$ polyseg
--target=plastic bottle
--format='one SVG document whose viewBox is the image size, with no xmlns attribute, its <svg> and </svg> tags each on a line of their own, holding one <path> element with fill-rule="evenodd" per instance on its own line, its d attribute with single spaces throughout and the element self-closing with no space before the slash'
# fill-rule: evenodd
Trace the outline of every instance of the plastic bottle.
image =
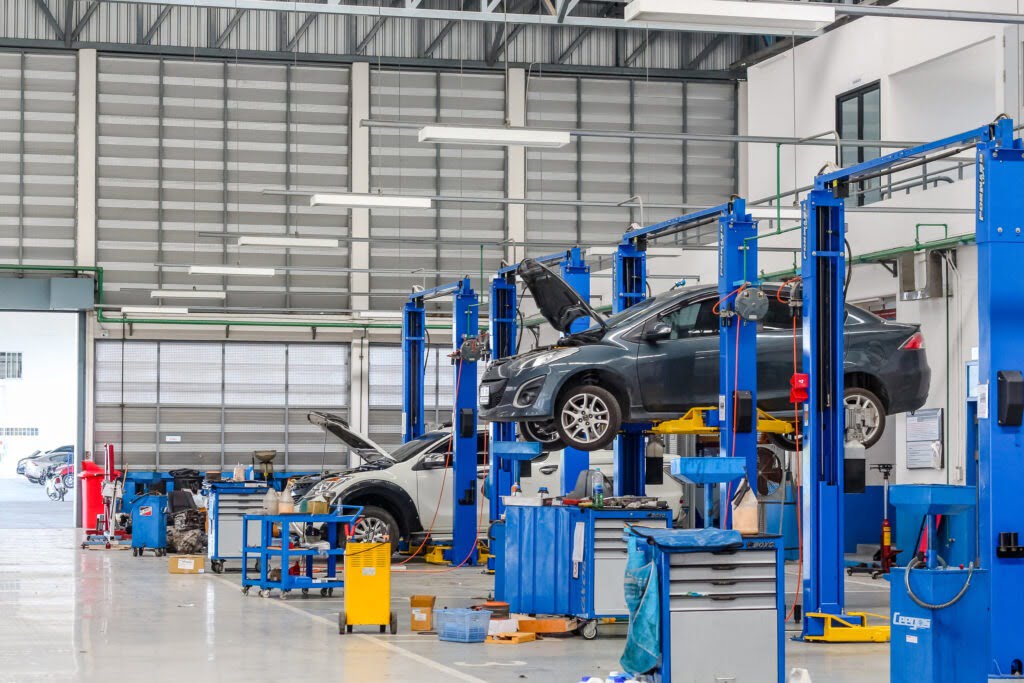
<svg viewBox="0 0 1024 683">
<path fill-rule="evenodd" d="M 759 532 L 758 509 L 758 504 L 756 496 L 751 488 L 747 485 L 742 492 L 737 502 L 733 504 L 732 528 L 737 531 L 743 534 L 755 534 Z"/>
<path fill-rule="evenodd" d="M 511 488 L 511 495 L 514 496 L 519 496 L 521 492 L 521 490 L 519 484 L 514 483 Z"/>
<path fill-rule="evenodd" d="M 594 508 L 599 509 L 603 508 L 604 496 L 604 486 L 603 488 L 604 479 L 599 467 L 594 472 L 594 483 L 592 489 L 592 496 Z"/>
<path fill-rule="evenodd" d="M 264 514 L 271 515 L 278 514 L 279 495 L 278 495 L 277 491 L 272 488 L 268 488 L 263 500 L 263 504 Z"/>
</svg>

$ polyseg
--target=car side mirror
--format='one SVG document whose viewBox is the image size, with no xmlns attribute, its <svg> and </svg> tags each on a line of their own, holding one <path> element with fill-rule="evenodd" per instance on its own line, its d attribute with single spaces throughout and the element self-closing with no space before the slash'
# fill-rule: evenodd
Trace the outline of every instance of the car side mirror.
<svg viewBox="0 0 1024 683">
<path fill-rule="evenodd" d="M 422 469 L 428 470 L 445 468 L 447 459 L 447 453 L 433 453 L 424 457 L 420 464 Z"/>
<path fill-rule="evenodd" d="M 672 333 L 672 327 L 670 323 L 663 321 L 658 321 L 649 329 L 642 336 L 643 341 L 648 342 L 655 342 L 671 338 Z"/>
</svg>

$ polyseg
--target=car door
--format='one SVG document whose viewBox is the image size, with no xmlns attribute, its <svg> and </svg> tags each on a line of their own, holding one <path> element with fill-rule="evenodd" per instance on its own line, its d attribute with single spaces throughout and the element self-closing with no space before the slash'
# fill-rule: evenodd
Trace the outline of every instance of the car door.
<svg viewBox="0 0 1024 683">
<path fill-rule="evenodd" d="M 793 373 L 800 371 L 794 369 L 794 315 L 788 304 L 778 300 L 774 294 L 769 292 L 769 305 L 767 313 L 758 325 L 757 354 L 758 358 L 757 381 L 757 397 L 759 406 L 767 410 L 781 410 L 792 406 L 789 402 L 790 379 Z M 802 335 L 801 320 L 796 316 L 796 348 L 798 368 L 801 361 L 802 349 Z"/>
<path fill-rule="evenodd" d="M 452 529 L 453 510 L 451 452 L 450 453 L 451 437 L 446 437 L 417 457 L 418 462 L 412 467 L 416 477 L 417 508 L 422 526 L 426 530 L 430 529 L 439 534 L 450 534 Z"/>
<path fill-rule="evenodd" d="M 696 405 L 718 405 L 718 317 L 713 310 L 716 298 L 704 298 L 696 301 L 690 300 L 653 316 L 645 323 L 639 336 L 637 358 L 637 375 L 644 407 L 648 412 L 657 413 L 667 412 L 678 413 Z M 672 327 L 669 338 L 654 341 L 645 341 L 641 338 L 657 324 L 667 322 Z"/>
</svg>

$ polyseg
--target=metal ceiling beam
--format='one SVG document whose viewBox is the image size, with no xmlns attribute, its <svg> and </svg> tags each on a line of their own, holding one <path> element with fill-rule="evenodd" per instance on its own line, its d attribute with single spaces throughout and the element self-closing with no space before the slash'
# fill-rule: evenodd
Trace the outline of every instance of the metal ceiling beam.
<svg viewBox="0 0 1024 683">
<path fill-rule="evenodd" d="M 285 47 L 285 51 L 293 51 L 300 40 L 305 35 L 315 22 L 319 15 L 313 14 L 306 16 L 302 23 L 296 31 L 294 35 L 290 38 Z"/>
<path fill-rule="evenodd" d="M 361 40 L 354 50 L 354 54 L 362 54 L 376 35 L 383 27 L 389 17 L 379 17 L 374 23 Z"/>
<path fill-rule="evenodd" d="M 34 0 L 37 9 L 42 13 L 45 20 L 55 32 L 57 40 L 64 40 L 64 30 L 51 11 L 46 1 L 47 0 Z"/>
<path fill-rule="evenodd" d="M 91 0 L 81 18 L 78 20 L 70 34 L 65 37 L 66 42 L 72 43 L 78 41 L 81 34 L 95 13 L 99 6 L 101 0 Z"/>
<path fill-rule="evenodd" d="M 633 50 L 633 52 L 628 55 L 624 62 L 625 66 L 630 66 L 655 42 L 663 35 L 661 31 L 655 31 L 648 34 L 637 48 Z"/>
<path fill-rule="evenodd" d="M 523 24 L 547 26 L 586 26 L 617 30 L 659 30 L 670 31 L 750 34 L 762 35 L 764 30 L 756 27 L 726 25 L 692 24 L 669 22 L 627 22 L 620 18 L 592 17 L 567 14 L 561 22 L 556 14 L 526 14 L 508 13 L 495 10 L 500 3 L 482 3 L 478 11 L 464 10 L 432 9 L 421 7 L 409 8 L 402 2 L 401 6 L 376 6 L 356 4 L 323 4 L 312 2 L 289 2 L 282 0 L 103 0 L 110 3 L 162 5 L 171 5 L 189 7 L 210 7 L 226 9 L 248 9 L 271 12 L 289 12 L 344 15 L 371 16 L 379 18 L 450 20 L 496 24 Z"/>
<path fill-rule="evenodd" d="M 213 48 L 218 49 L 222 47 L 229 37 L 232 32 L 238 25 L 249 10 L 241 9 L 235 11 L 229 20 L 223 31 L 217 37 L 212 46 Z"/>
<path fill-rule="evenodd" d="M 517 24 L 509 31 L 507 25 L 500 27 L 496 34 L 492 43 L 485 55 L 485 60 L 487 64 L 494 65 L 507 48 L 525 27 L 523 24 Z M 520 0 L 516 3 L 512 4 L 511 11 L 516 12 L 523 10 L 530 12 L 534 11 L 538 5 L 538 0 Z"/>
<path fill-rule="evenodd" d="M 458 23 L 454 20 L 449 20 L 441 29 L 435 37 L 423 51 L 423 57 L 430 57 L 437 49 Z"/>
<path fill-rule="evenodd" d="M 837 15 L 854 16 L 869 16 L 947 21 L 971 22 L 1024 25 L 1024 15 L 1007 13 L 921 8 L 911 8 L 871 5 L 856 5 L 836 4 L 835 9 Z"/>
<path fill-rule="evenodd" d="M 707 43 L 703 49 L 684 67 L 688 69 L 697 68 L 701 64 L 721 45 L 724 43 L 728 36 L 727 34 L 720 34 Z"/>
<path fill-rule="evenodd" d="M 585 27 L 577 34 L 563 52 L 558 56 L 557 63 L 562 64 L 566 62 L 594 30 L 592 27 Z"/>
<path fill-rule="evenodd" d="M 557 19 L 559 23 L 564 23 L 565 19 L 575 8 L 578 4 L 580 0 L 558 0 L 557 9 Z"/>
<path fill-rule="evenodd" d="M 139 37 L 138 42 L 145 45 L 150 44 L 159 31 L 161 26 L 170 14 L 173 9 L 170 5 L 162 8 L 153 23 L 143 36 Z"/>
</svg>

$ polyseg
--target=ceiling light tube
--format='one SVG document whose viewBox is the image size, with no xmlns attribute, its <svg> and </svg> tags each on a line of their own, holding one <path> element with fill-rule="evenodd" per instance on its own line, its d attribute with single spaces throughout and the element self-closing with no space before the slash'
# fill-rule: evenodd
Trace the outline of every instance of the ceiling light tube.
<svg viewBox="0 0 1024 683">
<path fill-rule="evenodd" d="M 276 272 L 274 268 L 264 267 L 253 267 L 231 266 L 226 265 L 220 266 L 212 265 L 208 266 L 204 265 L 193 265 L 189 267 L 189 275 L 201 275 L 205 274 L 214 275 L 257 276 L 273 276 Z"/>
<path fill-rule="evenodd" d="M 237 239 L 237 246 L 295 247 L 316 248 L 337 248 L 339 244 L 339 239 L 298 237 L 254 236 L 241 235 Z"/>
<path fill-rule="evenodd" d="M 383 311 L 361 310 L 356 315 L 361 318 L 372 319 L 401 318 L 405 315 L 403 311 Z"/>
<path fill-rule="evenodd" d="M 430 143 L 448 143 L 468 145 L 513 145 L 556 148 L 570 144 L 570 135 L 569 131 L 533 130 L 526 128 L 506 128 L 426 125 L 419 129 L 419 142 Z"/>
<path fill-rule="evenodd" d="M 226 298 L 226 292 L 223 290 L 184 290 L 164 289 L 150 290 L 150 296 L 155 299 L 162 298 L 217 299 L 222 300 Z"/>
<path fill-rule="evenodd" d="M 800 221 L 802 217 L 801 209 L 796 207 L 786 207 L 779 209 L 768 206 L 761 206 L 757 207 L 748 207 L 747 210 L 753 219 L 768 220 L 773 220 L 779 218 L 785 221 Z"/>
<path fill-rule="evenodd" d="M 432 200 L 428 197 L 370 194 L 345 193 L 321 194 L 313 194 L 310 198 L 310 206 L 336 206 L 354 208 L 431 208 Z"/>
<path fill-rule="evenodd" d="M 747 30 L 754 29 L 768 34 L 777 33 L 804 35 L 816 34 L 836 20 L 836 11 L 834 7 L 817 3 L 810 3 L 727 0 L 688 0 L 684 3 L 677 0 L 633 0 L 625 8 L 624 17 L 627 22 L 662 22 L 715 27 L 730 26 Z"/>
<path fill-rule="evenodd" d="M 189 313 L 189 308 L 180 307 L 145 306 L 121 306 L 120 313 L 124 316 L 136 314 L 141 314 L 148 315 L 152 314 L 175 315 L 184 315 Z"/>
</svg>

